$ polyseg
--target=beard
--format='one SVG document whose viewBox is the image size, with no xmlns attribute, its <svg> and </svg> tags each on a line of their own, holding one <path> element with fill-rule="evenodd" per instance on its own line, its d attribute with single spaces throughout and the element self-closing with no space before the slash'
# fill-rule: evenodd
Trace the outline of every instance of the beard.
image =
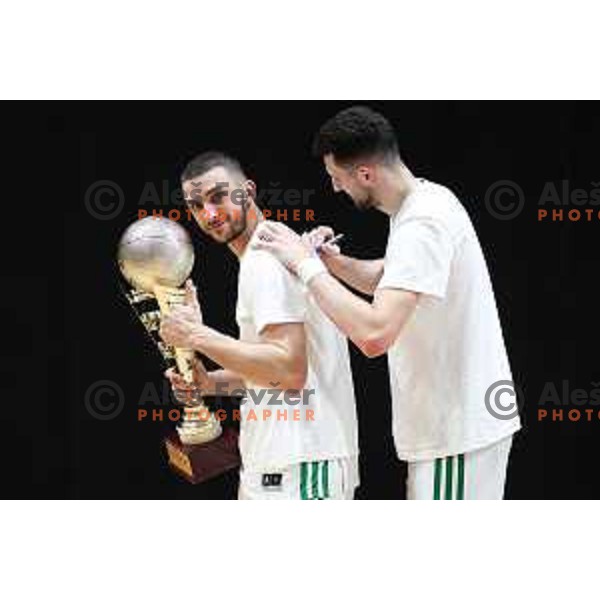
<svg viewBox="0 0 600 600">
<path fill-rule="evenodd" d="M 247 207 L 245 202 L 242 207 L 242 210 L 238 218 L 234 219 L 233 220 L 229 214 L 223 224 L 217 229 L 208 228 L 204 231 L 216 242 L 222 244 L 228 244 L 236 239 L 246 231 L 247 227 Z"/>
</svg>

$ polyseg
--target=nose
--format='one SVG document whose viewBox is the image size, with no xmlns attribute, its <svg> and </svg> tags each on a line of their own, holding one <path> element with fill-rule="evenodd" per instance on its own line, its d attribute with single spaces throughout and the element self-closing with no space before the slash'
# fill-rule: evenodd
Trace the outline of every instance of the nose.
<svg viewBox="0 0 600 600">
<path fill-rule="evenodd" d="M 204 208 L 204 217 L 207 222 L 211 222 L 218 219 L 219 215 L 220 215 L 219 211 L 217 207 L 213 205 L 207 204 Z"/>
</svg>

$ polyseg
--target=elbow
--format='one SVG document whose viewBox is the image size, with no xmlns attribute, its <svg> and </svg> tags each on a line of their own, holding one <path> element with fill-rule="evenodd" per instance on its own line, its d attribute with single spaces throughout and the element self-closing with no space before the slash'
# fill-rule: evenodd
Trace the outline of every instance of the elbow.
<svg viewBox="0 0 600 600">
<path fill-rule="evenodd" d="M 306 382 L 306 377 L 295 376 L 291 376 L 285 378 L 277 387 L 285 391 L 299 391 L 305 388 Z"/>
<path fill-rule="evenodd" d="M 303 390 L 307 381 L 307 367 L 305 363 L 301 365 L 295 365 L 288 370 L 288 374 L 282 380 L 277 387 L 286 390 Z"/>
<path fill-rule="evenodd" d="M 281 387 L 286 391 L 294 392 L 296 391 L 300 391 L 304 389 L 306 384 L 306 378 L 293 378 L 288 381 L 286 385 Z"/>
<path fill-rule="evenodd" d="M 380 334 L 373 334 L 356 341 L 356 344 L 362 354 L 369 358 L 375 358 L 384 355 L 392 344 L 393 340 L 390 340 L 387 336 Z"/>
</svg>

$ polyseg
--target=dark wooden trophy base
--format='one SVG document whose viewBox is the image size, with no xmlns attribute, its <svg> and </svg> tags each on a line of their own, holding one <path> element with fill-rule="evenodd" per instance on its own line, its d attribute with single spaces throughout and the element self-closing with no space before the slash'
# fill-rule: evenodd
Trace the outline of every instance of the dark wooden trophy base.
<svg viewBox="0 0 600 600">
<path fill-rule="evenodd" d="M 195 484 L 205 481 L 240 466 L 240 459 L 237 442 L 238 436 L 237 432 L 231 428 L 224 428 L 223 433 L 215 440 L 201 444 L 187 445 L 181 442 L 176 430 L 164 439 L 170 467 L 189 482 Z"/>
</svg>

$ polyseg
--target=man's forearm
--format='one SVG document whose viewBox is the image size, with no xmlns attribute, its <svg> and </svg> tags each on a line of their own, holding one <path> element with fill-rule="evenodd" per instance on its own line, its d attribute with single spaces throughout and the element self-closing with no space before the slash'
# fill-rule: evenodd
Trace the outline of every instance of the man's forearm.
<svg viewBox="0 0 600 600">
<path fill-rule="evenodd" d="M 295 389 L 303 387 L 304 381 L 300 381 L 295 372 L 295 365 L 288 352 L 277 344 L 265 343 L 255 343 L 238 340 L 205 326 L 199 334 L 194 336 L 193 349 L 203 353 L 226 370 L 234 373 L 244 382 L 251 382 L 268 388 Z"/>
<path fill-rule="evenodd" d="M 373 260 L 361 260 L 339 254 L 329 257 L 323 257 L 323 261 L 326 265 L 329 271 L 336 277 L 353 288 L 365 294 L 373 295 L 375 289 L 383 273 L 383 259 Z"/>
<path fill-rule="evenodd" d="M 242 378 L 236 373 L 228 369 L 220 369 L 213 371 L 207 373 L 207 382 L 202 391 L 207 395 L 213 395 L 228 396 L 232 394 L 232 392 L 240 390 L 244 388 L 245 384 Z"/>
<path fill-rule="evenodd" d="M 411 317 L 416 307 L 419 297 L 418 293 L 406 290 L 386 290 L 376 293 L 372 303 L 363 300 L 346 288 L 328 272 L 321 272 L 310 279 L 308 284 L 310 291 L 322 310 L 351 341 L 368 357 L 375 357 L 385 353 L 396 340 L 405 324 Z"/>
<path fill-rule="evenodd" d="M 342 285 L 329 273 L 324 273 L 312 278 L 309 283 L 309 289 L 321 309 L 351 341 L 361 348 L 372 332 L 378 328 L 377 316 L 371 304 L 363 299 L 358 297 Z"/>
</svg>

